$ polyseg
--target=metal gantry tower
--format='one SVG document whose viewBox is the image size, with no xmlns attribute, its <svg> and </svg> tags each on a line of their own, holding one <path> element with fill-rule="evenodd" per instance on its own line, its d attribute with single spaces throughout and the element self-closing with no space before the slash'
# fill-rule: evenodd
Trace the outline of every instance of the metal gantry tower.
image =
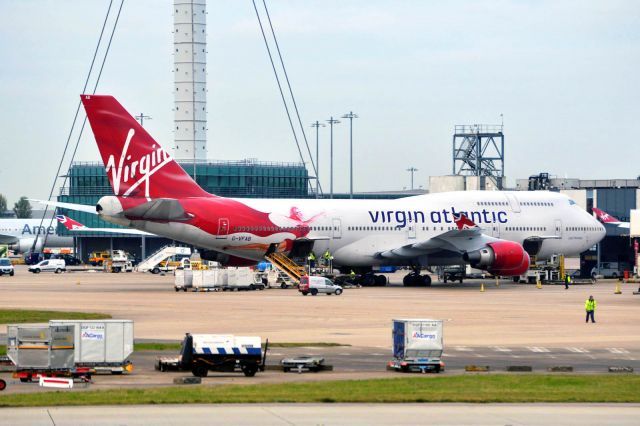
<svg viewBox="0 0 640 426">
<path fill-rule="evenodd" d="M 478 176 L 480 189 L 487 189 L 486 180 L 490 179 L 498 189 L 503 189 L 504 167 L 504 142 L 503 125 L 472 124 L 474 125 L 456 125 L 453 138 L 453 175 Z"/>
</svg>

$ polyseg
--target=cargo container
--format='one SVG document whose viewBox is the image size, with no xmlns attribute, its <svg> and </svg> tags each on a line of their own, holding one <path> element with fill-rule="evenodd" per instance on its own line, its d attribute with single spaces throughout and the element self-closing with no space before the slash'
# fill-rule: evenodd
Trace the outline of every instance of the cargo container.
<svg viewBox="0 0 640 426">
<path fill-rule="evenodd" d="M 428 319 L 394 319 L 392 322 L 393 360 L 389 362 L 388 367 L 393 370 L 407 372 L 411 371 L 424 373 L 429 371 L 438 373 L 444 370 L 444 364 L 441 359 L 443 351 L 443 321 Z"/>
<path fill-rule="evenodd" d="M 73 359 L 77 367 L 91 367 L 97 372 L 109 372 L 115 374 L 130 372 L 133 366 L 128 358 L 134 351 L 134 326 L 132 320 L 50 320 L 49 326 L 65 326 L 76 327 L 72 338 L 75 349 Z"/>
<path fill-rule="evenodd" d="M 16 367 L 16 371 L 25 370 L 68 370 L 74 368 L 74 325 L 67 325 L 49 326 L 49 324 L 19 324 L 7 326 L 7 355 Z"/>
</svg>

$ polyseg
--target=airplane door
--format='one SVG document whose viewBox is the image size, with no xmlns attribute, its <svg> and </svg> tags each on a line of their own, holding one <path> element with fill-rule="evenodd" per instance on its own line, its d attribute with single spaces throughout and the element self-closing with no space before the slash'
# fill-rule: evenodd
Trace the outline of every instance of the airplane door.
<svg viewBox="0 0 640 426">
<path fill-rule="evenodd" d="M 500 236 L 500 224 L 498 223 L 493 223 L 491 226 L 491 235 L 496 238 L 499 238 Z"/>
<path fill-rule="evenodd" d="M 505 195 L 508 201 L 510 207 L 512 211 L 516 213 L 520 213 L 521 211 L 519 202 L 516 197 L 512 194 L 505 193 L 504 195 Z"/>
<path fill-rule="evenodd" d="M 555 220 L 555 235 L 560 238 L 562 238 L 562 224 L 561 220 Z"/>
<path fill-rule="evenodd" d="M 216 235 L 217 240 L 218 239 L 226 239 L 229 231 L 229 222 L 228 218 L 220 218 L 219 220 L 218 227 L 218 231 Z"/>
<path fill-rule="evenodd" d="M 337 218 L 333 218 L 332 221 L 332 238 L 335 239 L 340 239 L 341 237 L 341 219 Z"/>
<path fill-rule="evenodd" d="M 407 235 L 408 239 L 415 239 L 416 237 L 416 226 L 414 223 L 411 223 L 407 224 Z"/>
</svg>

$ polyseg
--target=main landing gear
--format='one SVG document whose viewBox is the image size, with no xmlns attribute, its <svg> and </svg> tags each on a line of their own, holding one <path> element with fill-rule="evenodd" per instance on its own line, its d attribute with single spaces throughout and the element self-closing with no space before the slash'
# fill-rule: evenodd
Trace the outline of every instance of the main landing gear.
<svg viewBox="0 0 640 426">
<path fill-rule="evenodd" d="M 412 267 L 413 271 L 407 275 L 403 279 L 403 286 L 431 286 L 431 277 L 428 275 L 420 275 L 420 268 Z"/>
</svg>

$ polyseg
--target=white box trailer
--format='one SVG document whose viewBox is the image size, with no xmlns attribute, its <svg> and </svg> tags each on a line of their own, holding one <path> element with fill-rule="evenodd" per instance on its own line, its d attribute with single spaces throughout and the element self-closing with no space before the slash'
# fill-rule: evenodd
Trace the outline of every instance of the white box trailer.
<svg viewBox="0 0 640 426">
<path fill-rule="evenodd" d="M 132 320 L 50 320 L 49 326 L 75 326 L 74 339 L 74 360 L 77 367 L 92 367 L 98 372 L 109 372 L 117 374 L 132 371 L 132 365 L 128 358 L 134 352 L 134 325 Z"/>
<path fill-rule="evenodd" d="M 226 280 L 222 286 L 223 290 L 253 290 L 258 289 L 263 290 L 265 286 L 260 277 L 259 278 L 252 269 L 247 267 L 232 267 L 230 268 L 226 268 L 227 275 L 226 276 Z"/>
<path fill-rule="evenodd" d="M 9 324 L 7 328 L 7 355 L 16 367 L 17 372 L 29 370 L 58 371 L 62 370 L 71 371 L 74 367 L 74 343 L 73 339 L 74 329 L 72 325 L 62 324 L 58 325 L 40 324 Z"/>
<path fill-rule="evenodd" d="M 399 371 L 407 372 L 411 371 L 424 372 L 430 371 L 439 372 L 444 370 L 444 364 L 441 360 L 443 349 L 443 321 L 430 319 L 394 319 L 392 327 L 393 349 L 393 360 L 388 364 L 389 368 Z"/>
</svg>

